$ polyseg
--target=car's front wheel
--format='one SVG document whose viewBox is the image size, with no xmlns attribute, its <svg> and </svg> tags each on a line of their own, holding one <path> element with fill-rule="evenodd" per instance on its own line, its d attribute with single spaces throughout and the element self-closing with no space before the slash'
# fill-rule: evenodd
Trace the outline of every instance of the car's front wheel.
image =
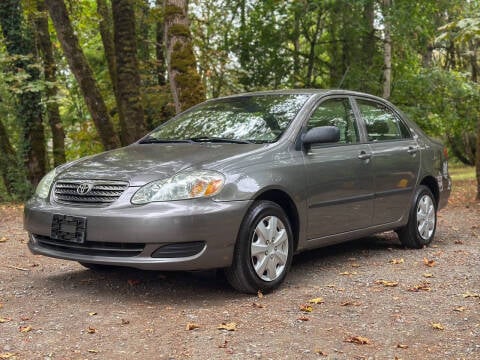
<svg viewBox="0 0 480 360">
<path fill-rule="evenodd" d="M 241 292 L 252 293 L 257 293 L 258 290 L 267 291 L 274 289 L 282 283 L 290 267 L 293 253 L 293 235 L 288 217 L 280 206 L 270 201 L 257 201 L 248 211 L 242 223 L 238 236 L 232 265 L 225 270 L 226 278 L 233 287 Z"/>
<path fill-rule="evenodd" d="M 431 243 L 435 234 L 437 219 L 437 210 L 435 198 L 428 187 L 422 185 L 418 187 L 415 193 L 414 201 L 410 210 L 408 224 L 397 231 L 400 240 L 403 245 L 412 248 L 421 248 Z"/>
</svg>

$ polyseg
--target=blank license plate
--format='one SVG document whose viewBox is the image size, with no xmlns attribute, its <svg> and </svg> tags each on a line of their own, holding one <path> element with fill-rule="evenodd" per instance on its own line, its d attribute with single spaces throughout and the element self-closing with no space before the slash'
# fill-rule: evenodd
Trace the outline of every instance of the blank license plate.
<svg viewBox="0 0 480 360">
<path fill-rule="evenodd" d="M 85 217 L 72 216 L 60 214 L 54 214 L 53 216 L 51 230 L 51 238 L 53 239 L 72 242 L 77 243 L 83 243 L 85 240 L 86 231 L 86 227 L 87 221 Z"/>
</svg>

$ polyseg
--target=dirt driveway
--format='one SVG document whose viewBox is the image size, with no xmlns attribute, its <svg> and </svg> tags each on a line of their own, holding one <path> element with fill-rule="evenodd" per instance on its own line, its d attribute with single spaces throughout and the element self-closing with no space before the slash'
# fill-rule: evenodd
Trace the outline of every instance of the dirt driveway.
<svg viewBox="0 0 480 360">
<path fill-rule="evenodd" d="M 434 246 L 420 250 L 406 250 L 401 248 L 395 234 L 389 233 L 299 255 L 294 260 L 294 264 L 285 284 L 274 293 L 263 296 L 247 296 L 235 292 L 214 272 L 192 273 L 169 273 L 147 272 L 125 269 L 104 273 L 95 273 L 75 263 L 30 255 L 21 223 L 22 206 L 0 205 L 0 359 L 318 359 L 480 359 L 480 203 L 466 205 L 458 192 L 452 198 L 452 204 L 440 213 L 438 232 Z M 231 330 L 218 329 L 222 323 Z"/>
</svg>

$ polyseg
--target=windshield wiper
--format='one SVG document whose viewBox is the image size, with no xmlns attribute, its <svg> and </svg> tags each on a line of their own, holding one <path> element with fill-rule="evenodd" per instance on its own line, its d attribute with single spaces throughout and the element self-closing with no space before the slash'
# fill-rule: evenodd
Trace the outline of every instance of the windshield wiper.
<svg viewBox="0 0 480 360">
<path fill-rule="evenodd" d="M 138 143 L 142 144 L 146 144 L 161 143 L 190 143 L 193 142 L 189 140 L 177 139 L 165 139 L 149 138 L 145 138 Z"/>
<path fill-rule="evenodd" d="M 189 138 L 188 140 L 196 142 L 207 142 L 226 143 L 247 144 L 251 143 L 251 142 L 247 140 L 233 139 L 229 138 L 209 137 L 192 137 L 194 138 Z"/>
</svg>

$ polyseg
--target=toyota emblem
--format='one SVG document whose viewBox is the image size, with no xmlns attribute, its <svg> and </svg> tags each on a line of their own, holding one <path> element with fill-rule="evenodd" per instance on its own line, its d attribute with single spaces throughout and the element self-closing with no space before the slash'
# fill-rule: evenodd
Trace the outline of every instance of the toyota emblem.
<svg viewBox="0 0 480 360">
<path fill-rule="evenodd" d="M 79 185 L 78 186 L 76 190 L 79 195 L 85 195 L 89 193 L 92 189 L 93 188 L 93 184 L 91 183 L 83 183 Z"/>
</svg>

